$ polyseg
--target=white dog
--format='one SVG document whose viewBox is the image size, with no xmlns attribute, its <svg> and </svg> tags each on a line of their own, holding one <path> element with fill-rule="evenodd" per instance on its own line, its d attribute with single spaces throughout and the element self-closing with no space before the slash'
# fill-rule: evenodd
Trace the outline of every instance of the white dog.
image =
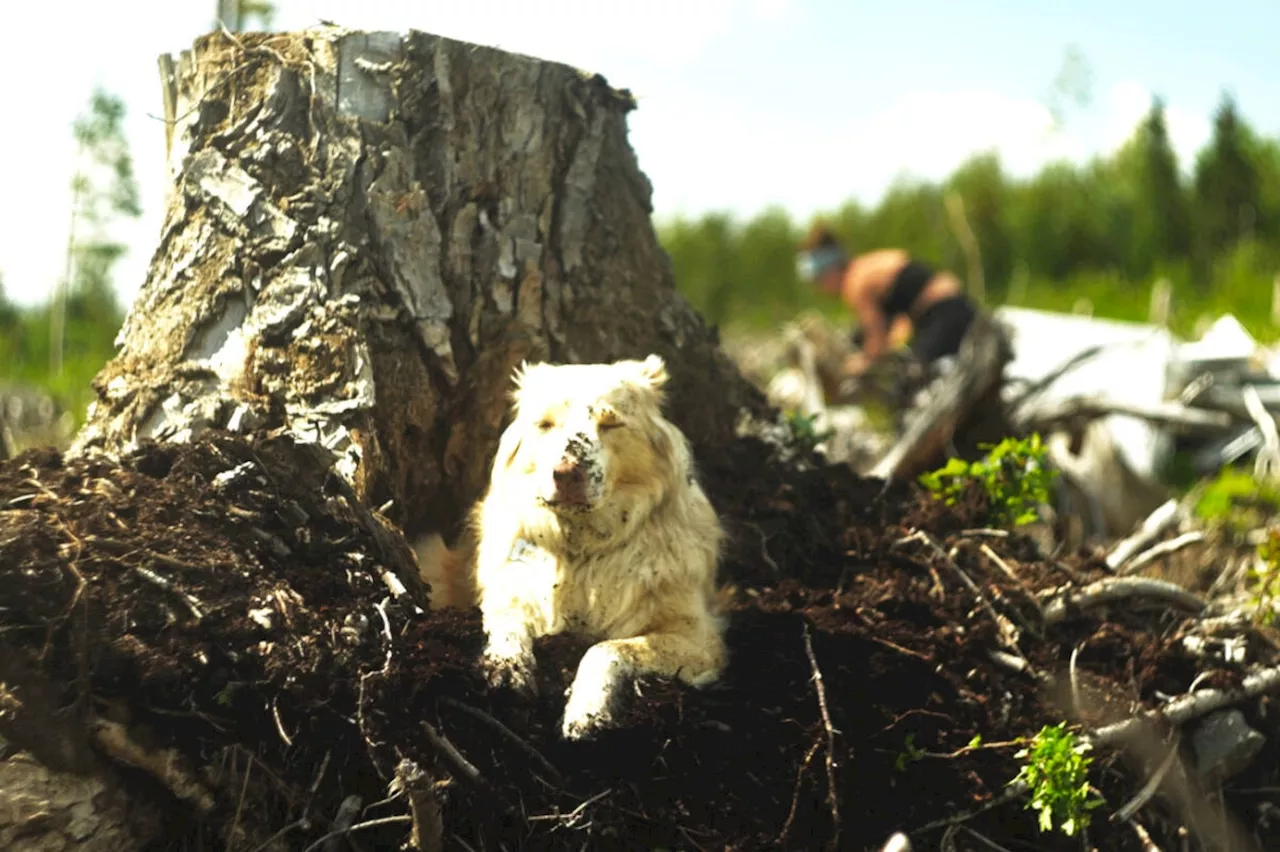
<svg viewBox="0 0 1280 852">
<path fill-rule="evenodd" d="M 662 358 L 652 354 L 646 359 L 582 365 L 522 364 L 515 374 L 514 418 L 500 439 L 487 493 L 473 511 L 464 544 L 452 552 L 434 535 L 418 548 L 422 576 L 432 587 L 432 607 L 480 605 L 488 641 L 483 660 L 491 683 L 534 691 L 532 642 L 537 636 L 569 631 L 596 641 L 580 661 L 562 719 L 564 737 L 578 739 L 609 723 L 620 688 L 628 676 L 642 674 L 673 676 L 698 687 L 717 679 L 725 663 L 724 626 L 716 575 L 724 534 L 719 519 L 695 477 L 688 439 L 661 414 L 668 373 Z"/>
</svg>

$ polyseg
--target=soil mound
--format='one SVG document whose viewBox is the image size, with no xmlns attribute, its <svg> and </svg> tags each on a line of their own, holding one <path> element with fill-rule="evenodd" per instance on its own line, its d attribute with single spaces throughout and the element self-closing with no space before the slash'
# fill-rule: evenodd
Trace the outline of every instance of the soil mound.
<svg viewBox="0 0 1280 852">
<path fill-rule="evenodd" d="M 1064 678 L 1074 656 L 1074 689 L 1089 700 L 1069 717 L 1096 725 L 1125 718 L 1193 686 L 1238 687 L 1248 666 L 1274 661 L 1271 647 L 1254 633 L 1243 659 L 1193 655 L 1182 640 L 1200 622 L 1183 610 L 1127 600 L 1046 623 L 1041 593 L 1106 577 L 1100 559 L 1043 559 L 1027 539 L 985 531 L 982 499 L 947 508 L 912 486 L 861 479 L 841 468 L 794 469 L 771 463 L 768 447 L 747 439 L 702 458 L 702 476 L 732 535 L 725 571 L 738 589 L 729 638 L 732 662 L 722 682 L 702 692 L 666 682 L 639 682 L 621 728 L 586 743 L 564 743 L 557 732 L 564 691 L 586 646 L 565 636 L 539 642 L 540 698 L 530 701 L 486 690 L 474 663 L 483 639 L 478 612 L 425 614 L 386 573 L 410 574 L 410 555 L 392 529 L 324 469 L 315 449 L 283 438 L 253 440 L 212 433 L 187 446 L 146 445 L 119 463 L 33 450 L 0 465 L 0 642 L 51 680 L 64 713 L 116 718 L 150 749 L 172 748 L 217 804 L 206 814 L 174 806 L 166 848 L 226 847 L 230 824 L 234 848 L 308 849 L 326 835 L 344 810 L 355 848 L 395 848 L 407 836 L 406 802 L 388 787 L 415 767 L 433 778 L 443 814 L 445 849 L 876 849 L 896 829 L 909 832 L 917 848 L 1079 850 L 1081 840 L 1037 831 L 1035 814 L 1005 792 L 1019 768 L 1014 741 L 1070 716 L 1066 701 L 1033 672 Z M 1247 835 L 1260 838 L 1280 780 L 1280 723 L 1256 700 L 1239 705 L 1268 742 L 1246 772 L 1228 781 L 1223 797 Z M 1148 770 L 1119 751 L 1099 748 L 1093 780 L 1105 798 L 1088 836 L 1097 849 L 1142 850 L 1132 825 L 1107 818 L 1139 792 Z M 1174 848 L 1187 817 L 1162 793 L 1137 818 L 1162 849 Z M 1015 629 L 1022 663 L 1004 640 Z"/>
</svg>

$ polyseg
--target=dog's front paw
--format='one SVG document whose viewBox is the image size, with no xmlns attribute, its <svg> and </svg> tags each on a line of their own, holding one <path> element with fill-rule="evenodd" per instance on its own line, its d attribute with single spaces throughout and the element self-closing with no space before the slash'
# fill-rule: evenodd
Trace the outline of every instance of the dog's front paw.
<svg viewBox="0 0 1280 852">
<path fill-rule="evenodd" d="M 562 734 L 565 739 L 580 740 L 588 738 L 603 729 L 612 726 L 623 678 L 623 663 L 607 646 L 594 646 L 584 656 L 569 691 L 562 724 Z"/>
<path fill-rule="evenodd" d="M 480 662 L 488 685 L 494 689 L 508 688 L 528 697 L 536 695 L 535 661 L 531 652 L 523 649 L 511 650 L 489 647 Z"/>
</svg>

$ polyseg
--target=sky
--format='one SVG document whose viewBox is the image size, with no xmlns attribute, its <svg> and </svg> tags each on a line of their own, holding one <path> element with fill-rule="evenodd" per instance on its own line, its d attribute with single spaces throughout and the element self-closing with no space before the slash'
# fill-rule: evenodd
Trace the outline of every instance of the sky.
<svg viewBox="0 0 1280 852">
<path fill-rule="evenodd" d="M 1264 105 L 1280 102 L 1280 57 L 1271 34 L 1280 31 L 1280 4 L 1272 0 L 1224 0 L 1211 4 L 1186 0 L 965 0 L 642 0 L 278 0 L 274 30 L 301 29 L 325 19 L 356 29 L 420 30 L 571 64 L 606 76 L 612 85 L 632 89 L 640 105 L 628 118 L 630 141 L 654 187 L 655 218 L 723 211 L 745 218 L 777 204 L 802 220 L 852 199 L 873 204 L 899 175 L 940 180 L 972 154 L 995 148 L 1012 174 L 1026 176 L 1053 159 L 1084 160 L 1122 145 L 1157 93 L 1165 100 L 1171 137 L 1186 169 L 1210 135 L 1211 116 L 1224 90 L 1232 93 L 1246 119 L 1260 132 L 1280 135 L 1280 117 Z M 143 217 L 119 233 L 131 248 L 116 270 L 117 289 L 127 305 L 141 285 L 159 234 L 165 181 L 163 115 L 156 60 L 161 53 L 178 53 L 212 25 L 216 0 L 45 1 L 8 12 L 0 40 L 0 78 L 10 81 L 6 97 L 11 122 L 0 136 L 0 161 L 8 165 L 0 198 L 0 274 L 8 298 L 26 305 L 45 300 L 64 269 L 74 157 L 71 125 L 97 83 L 124 98 L 128 110 L 126 128 L 142 198 Z M 1090 72 L 1089 101 L 1066 110 L 1064 124 L 1055 128 L 1047 105 L 1050 88 L 1070 46 L 1082 53 Z"/>
</svg>

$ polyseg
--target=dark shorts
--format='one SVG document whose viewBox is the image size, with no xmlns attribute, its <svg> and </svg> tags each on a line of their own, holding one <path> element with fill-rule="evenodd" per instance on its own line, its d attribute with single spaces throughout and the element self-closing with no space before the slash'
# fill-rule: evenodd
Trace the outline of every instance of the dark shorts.
<svg viewBox="0 0 1280 852">
<path fill-rule="evenodd" d="M 976 316 L 976 308 L 964 294 L 943 299 L 929 306 L 913 322 L 913 332 L 910 346 L 915 355 L 923 362 L 929 363 L 943 357 L 957 355 L 961 344 Z"/>
</svg>

